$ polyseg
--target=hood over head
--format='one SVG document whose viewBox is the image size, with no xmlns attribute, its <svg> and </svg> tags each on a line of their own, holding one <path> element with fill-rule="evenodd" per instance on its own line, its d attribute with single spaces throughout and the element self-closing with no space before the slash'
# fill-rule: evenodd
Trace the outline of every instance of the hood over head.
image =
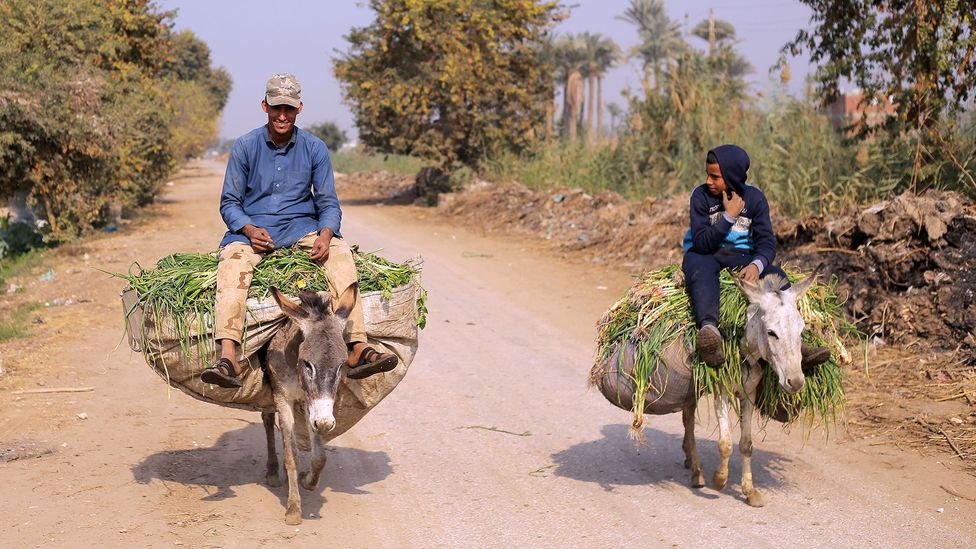
<svg viewBox="0 0 976 549">
<path fill-rule="evenodd" d="M 750 160 L 748 155 L 745 150 L 736 145 L 729 144 L 725 144 L 712 149 L 710 152 L 714 153 L 717 158 L 724 179 L 730 189 L 740 196 L 744 195 L 744 189 L 748 174 L 748 170 L 750 166 Z"/>
</svg>

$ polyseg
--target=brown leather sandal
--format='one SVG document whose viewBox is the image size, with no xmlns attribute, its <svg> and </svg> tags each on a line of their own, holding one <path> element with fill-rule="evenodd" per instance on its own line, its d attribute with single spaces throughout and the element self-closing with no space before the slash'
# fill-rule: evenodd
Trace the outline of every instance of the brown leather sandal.
<svg viewBox="0 0 976 549">
<path fill-rule="evenodd" d="M 346 376 L 351 379 L 362 379 L 380 373 L 390 371 L 396 368 L 398 361 L 396 355 L 380 352 L 371 347 L 367 346 L 361 351 L 359 359 L 355 365 L 350 365 Z"/>
<path fill-rule="evenodd" d="M 232 362 L 228 359 L 222 357 L 214 364 L 205 369 L 200 375 L 201 381 L 219 386 L 223 388 L 238 388 L 242 387 L 241 376 L 235 373 Z"/>
</svg>

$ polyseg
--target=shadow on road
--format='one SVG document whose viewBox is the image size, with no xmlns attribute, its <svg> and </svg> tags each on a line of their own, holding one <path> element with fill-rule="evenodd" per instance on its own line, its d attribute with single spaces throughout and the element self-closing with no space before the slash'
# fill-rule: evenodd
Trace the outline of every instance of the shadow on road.
<svg viewBox="0 0 976 549">
<path fill-rule="evenodd" d="M 266 453 L 264 427 L 259 423 L 252 423 L 245 427 L 223 433 L 213 446 L 160 452 L 147 457 L 131 468 L 136 482 L 147 485 L 154 479 L 199 487 L 206 492 L 203 501 L 217 501 L 237 497 L 233 487 L 259 483 L 277 495 L 284 506 L 287 499 L 287 480 L 284 474 L 280 432 L 276 436 L 282 486 L 273 489 L 265 484 Z M 326 489 L 349 494 L 366 494 L 365 486 L 384 480 L 392 473 L 389 456 L 384 452 L 372 452 L 349 448 L 326 446 L 328 461 L 323 471 L 318 490 L 311 492 L 301 489 L 304 514 L 319 514 L 326 499 L 323 495 Z M 308 469 L 308 455 L 301 451 L 300 471 Z"/>
<path fill-rule="evenodd" d="M 683 466 L 684 458 L 681 436 L 650 428 L 646 429 L 647 443 L 637 446 L 628 436 L 629 426 L 621 424 L 606 425 L 601 429 L 602 439 L 576 444 L 551 456 L 557 466 L 553 474 L 581 481 L 597 483 L 606 491 L 612 491 L 618 486 L 649 485 L 675 485 L 690 488 L 690 471 Z M 754 483 L 760 490 L 787 486 L 784 467 L 792 462 L 790 458 L 763 450 L 761 440 L 753 433 L 757 446 L 754 450 L 752 464 Z M 697 437 L 697 447 L 702 461 L 706 482 L 710 484 L 711 476 L 720 461 L 716 441 Z M 741 477 L 741 461 L 738 451 L 738 432 L 733 437 L 734 446 L 730 464 L 730 485 L 738 485 Z M 710 499 L 720 497 L 712 491 L 694 490 L 697 495 Z"/>
</svg>

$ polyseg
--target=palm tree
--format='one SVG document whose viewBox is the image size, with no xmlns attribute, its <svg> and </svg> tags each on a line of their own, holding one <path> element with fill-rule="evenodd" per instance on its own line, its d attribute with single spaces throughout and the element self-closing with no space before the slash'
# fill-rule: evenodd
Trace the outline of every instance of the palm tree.
<svg viewBox="0 0 976 549">
<path fill-rule="evenodd" d="M 656 90 L 659 84 L 660 66 L 662 62 L 667 63 L 679 53 L 687 49 L 687 45 L 681 35 L 680 24 L 669 19 L 664 8 L 663 0 L 631 0 L 630 6 L 619 19 L 633 23 L 637 26 L 640 42 L 630 53 L 643 59 L 645 74 L 643 83 L 646 93 L 650 93 L 650 72 L 654 72 L 654 85 Z"/>
<path fill-rule="evenodd" d="M 588 97 L 586 110 L 587 114 L 586 120 L 587 142 L 592 144 L 594 137 L 594 120 L 595 92 L 598 68 L 597 60 L 600 43 L 602 37 L 597 33 L 584 32 L 578 36 L 584 57 L 583 74 L 587 79 L 588 83 Z"/>
<path fill-rule="evenodd" d="M 722 73 L 730 79 L 735 80 L 740 80 L 748 74 L 754 72 L 754 68 L 747 59 L 734 49 L 734 45 L 738 41 L 734 25 L 727 21 L 716 19 L 714 23 L 714 31 L 716 46 L 714 50 L 709 49 L 709 56 L 714 57 L 721 63 Z M 710 43 L 709 38 L 709 20 L 705 19 L 699 23 L 691 30 L 691 34 Z"/>
<path fill-rule="evenodd" d="M 577 126 L 582 109 L 583 97 L 582 74 L 586 64 L 585 52 L 580 39 L 572 34 L 562 36 L 555 41 L 553 46 L 555 65 L 555 72 L 557 83 L 564 86 L 563 101 L 563 111 L 562 115 L 563 129 L 571 142 L 575 142 L 577 133 Z"/>
<path fill-rule="evenodd" d="M 617 119 L 623 114 L 623 109 L 616 103 L 608 103 L 607 108 L 611 118 L 610 128 L 610 132 L 611 136 L 616 134 Z"/>
<path fill-rule="evenodd" d="M 620 56 L 620 49 L 613 40 L 598 33 L 592 33 L 584 32 L 577 36 L 582 50 L 584 61 L 582 73 L 588 80 L 589 97 L 587 103 L 587 116 L 586 120 L 587 136 L 587 141 L 592 144 L 599 140 L 602 133 L 602 80 L 607 71 L 616 63 Z M 596 127 L 594 127 L 594 110 L 596 114 Z"/>
<path fill-rule="evenodd" d="M 714 37 L 717 44 L 729 43 L 733 43 L 737 42 L 736 32 L 734 26 L 729 22 L 724 20 L 716 19 L 714 22 Z M 709 20 L 705 19 L 692 28 L 690 34 L 700 38 L 711 44 L 709 34 Z M 712 53 L 711 48 L 709 53 Z"/>
<path fill-rule="evenodd" d="M 607 71 L 615 65 L 621 58 L 621 51 L 619 47 L 611 38 L 608 37 L 601 40 L 597 49 L 596 62 L 597 88 L 597 129 L 596 133 L 598 139 L 602 139 L 603 133 L 603 112 L 602 89 L 602 80 Z"/>
</svg>

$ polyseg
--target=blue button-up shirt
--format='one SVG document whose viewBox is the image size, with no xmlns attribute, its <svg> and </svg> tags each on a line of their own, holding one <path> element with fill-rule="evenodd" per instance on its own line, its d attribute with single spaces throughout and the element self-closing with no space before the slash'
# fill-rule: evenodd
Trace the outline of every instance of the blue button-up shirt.
<svg viewBox="0 0 976 549">
<path fill-rule="evenodd" d="M 329 152 L 323 141 L 306 131 L 296 127 L 289 142 L 279 149 L 273 142 L 266 125 L 249 132 L 235 141 L 228 162 L 220 202 L 220 213 L 229 230 L 222 239 L 220 246 L 225 246 L 233 242 L 251 243 L 240 230 L 248 224 L 267 229 L 277 249 L 290 246 L 307 234 L 329 228 L 336 236 L 340 236 L 341 211 L 335 189 Z"/>
</svg>

